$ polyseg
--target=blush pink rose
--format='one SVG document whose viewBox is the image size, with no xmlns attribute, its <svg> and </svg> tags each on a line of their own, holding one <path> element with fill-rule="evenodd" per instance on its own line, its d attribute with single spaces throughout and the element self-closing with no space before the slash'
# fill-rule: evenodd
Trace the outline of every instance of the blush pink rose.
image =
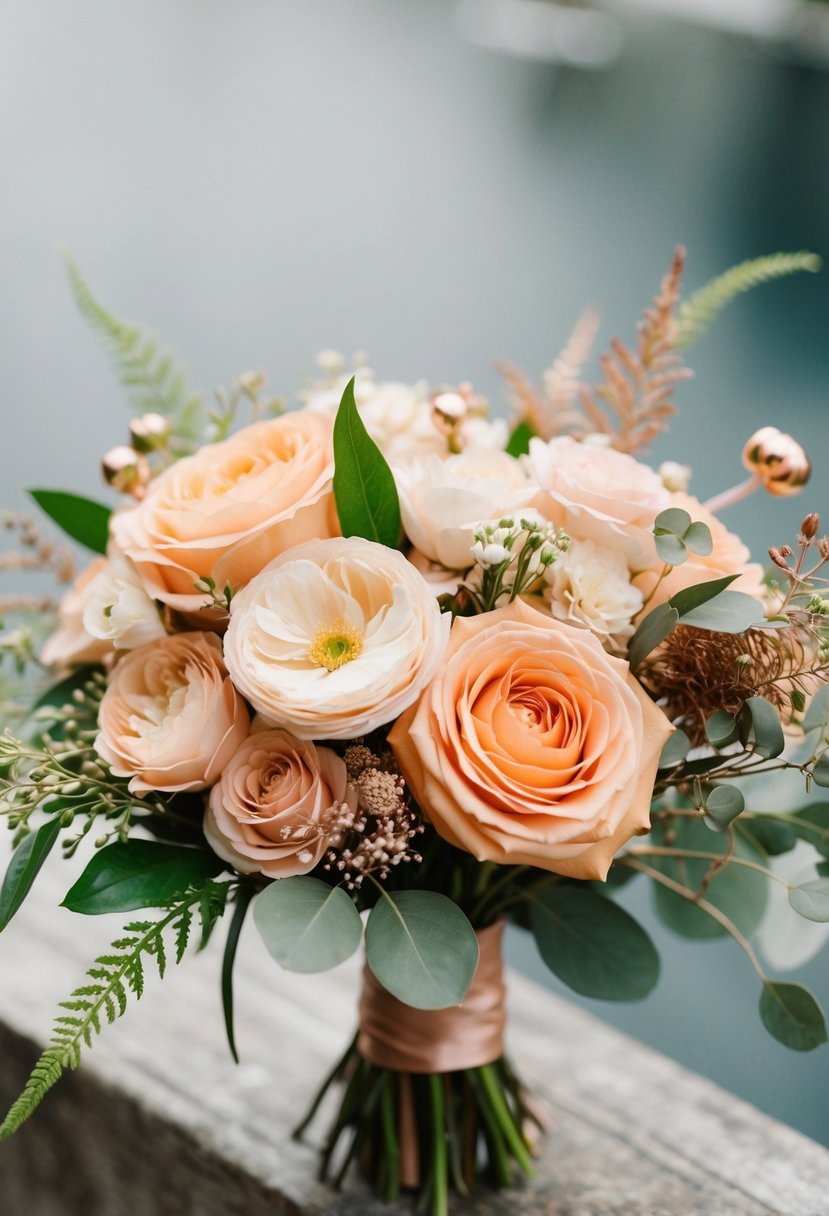
<svg viewBox="0 0 829 1216">
<path fill-rule="evenodd" d="M 444 839 L 480 859 L 505 864 L 526 864 L 581 879 L 604 879 L 616 851 L 634 834 L 649 830 L 651 796 L 659 755 L 673 727 L 630 674 L 627 663 L 607 654 L 593 634 L 557 621 L 519 600 L 495 612 L 456 620 L 442 669 L 415 705 L 397 721 L 389 737 L 397 762 L 424 814 Z"/>
<path fill-rule="evenodd" d="M 168 636 L 130 652 L 115 665 L 99 709 L 99 732 L 94 746 L 116 776 L 130 778 L 129 789 L 133 792 L 155 790 L 171 792 L 202 789 L 214 784 L 248 733 L 249 717 L 245 703 L 232 684 L 222 659 L 221 642 L 213 633 L 193 632 Z"/>
<path fill-rule="evenodd" d="M 560 436 L 547 442 L 534 438 L 530 444 L 530 465 L 542 492 L 534 502 L 539 511 L 574 539 L 591 540 L 606 548 L 623 553 L 631 570 L 643 570 L 652 565 L 655 552 L 652 531 L 656 515 L 670 504 L 670 497 L 660 478 L 654 471 L 631 456 L 608 447 L 601 447 Z"/>
<path fill-rule="evenodd" d="M 349 783 L 345 762 L 333 751 L 296 738 L 284 730 L 266 730 L 251 734 L 235 753 L 212 790 L 204 823 L 205 835 L 215 852 L 241 872 L 259 872 L 275 879 L 308 873 L 318 864 L 330 843 L 329 828 L 343 804 L 356 811 L 356 789 Z"/>
<path fill-rule="evenodd" d="M 332 488 L 333 466 L 332 418 L 319 413 L 300 412 L 253 424 L 226 440 L 200 449 L 196 454 L 178 461 L 152 482 L 147 497 L 133 509 L 114 514 L 111 529 L 117 545 L 136 565 L 150 596 L 183 613 L 203 608 L 206 596 L 193 586 L 198 578 L 212 576 L 220 590 L 228 582 L 236 591 L 288 547 L 310 540 L 339 534 Z"/>
</svg>

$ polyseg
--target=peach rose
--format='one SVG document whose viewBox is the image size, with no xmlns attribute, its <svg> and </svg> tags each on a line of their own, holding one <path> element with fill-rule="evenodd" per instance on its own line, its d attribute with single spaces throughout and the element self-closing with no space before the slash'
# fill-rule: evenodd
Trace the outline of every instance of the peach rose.
<svg viewBox="0 0 829 1216">
<path fill-rule="evenodd" d="M 129 788 L 132 792 L 155 790 L 171 792 L 206 788 L 215 782 L 248 733 L 249 718 L 245 703 L 236 691 L 223 664 L 220 640 L 213 634 L 194 632 L 172 635 L 131 651 L 115 666 L 99 709 L 99 732 L 94 746 L 116 776 L 130 777 Z"/>
<path fill-rule="evenodd" d="M 691 586 L 732 574 L 740 574 L 738 578 L 729 588 L 763 599 L 763 566 L 750 562 L 750 551 L 737 535 L 731 532 L 695 498 L 682 492 L 675 492 L 670 495 L 669 506 L 685 510 L 694 522 L 698 521 L 707 525 L 711 533 L 714 548 L 708 556 L 700 556 L 689 552 L 688 561 L 674 568 L 656 587 L 656 583 L 665 564 L 658 560 L 650 568 L 636 577 L 635 582 L 646 598 L 648 611 L 667 600 L 677 592 Z"/>
<path fill-rule="evenodd" d="M 114 650 L 111 642 L 94 636 L 85 628 L 84 617 L 90 597 L 90 592 L 98 577 L 107 567 L 107 560 L 102 556 L 93 560 L 78 576 L 62 598 L 59 608 L 58 628 L 45 642 L 41 655 L 41 662 L 48 667 L 62 667 L 76 664 L 99 663 Z"/>
<path fill-rule="evenodd" d="M 547 442 L 534 438 L 530 444 L 530 462 L 533 473 L 543 491 L 533 504 L 548 518 L 575 540 L 592 540 L 606 548 L 623 552 L 631 570 L 647 569 L 652 565 L 655 552 L 652 533 L 655 516 L 669 505 L 670 497 L 661 479 L 652 469 L 625 453 L 560 436 Z"/>
<path fill-rule="evenodd" d="M 456 620 L 442 670 L 418 701 L 394 726 L 388 738 L 406 782 L 440 836 L 480 859 L 506 864 L 527 864 L 579 879 L 604 879 L 616 851 L 634 834 L 649 830 L 650 801 L 659 754 L 673 727 L 630 674 L 627 663 L 607 654 L 592 633 L 558 622 L 519 600 L 492 613 Z"/>
<path fill-rule="evenodd" d="M 228 581 L 236 591 L 285 549 L 313 538 L 335 536 L 338 531 L 332 488 L 333 466 L 332 418 L 310 412 L 290 414 L 249 426 L 223 442 L 204 447 L 194 455 L 178 461 L 152 482 L 147 497 L 135 508 L 114 514 L 111 529 L 117 545 L 137 566 L 150 596 L 186 613 L 204 607 L 206 600 L 193 586 L 198 578 L 210 575 L 221 589 Z"/>
<path fill-rule="evenodd" d="M 211 792 L 204 823 L 205 835 L 215 852 L 241 872 L 260 872 L 272 878 L 306 874 L 315 868 L 329 845 L 328 824 L 343 804 L 356 811 L 357 801 L 355 788 L 349 784 L 345 762 L 330 749 L 299 740 L 284 730 L 265 730 L 250 734 L 226 766 L 219 782 Z"/>
</svg>

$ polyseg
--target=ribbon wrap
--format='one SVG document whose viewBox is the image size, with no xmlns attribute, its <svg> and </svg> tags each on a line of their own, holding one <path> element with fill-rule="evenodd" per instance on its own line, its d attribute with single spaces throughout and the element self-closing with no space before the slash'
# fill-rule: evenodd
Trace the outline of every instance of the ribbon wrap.
<svg viewBox="0 0 829 1216">
<path fill-rule="evenodd" d="M 363 1058 L 376 1066 L 401 1073 L 437 1074 L 478 1067 L 495 1061 L 503 1055 L 506 1019 L 502 953 L 503 920 L 477 932 L 480 953 L 475 975 L 461 1005 L 439 1010 L 420 1010 L 404 1004 L 381 986 L 366 966 L 360 1003 L 358 1049 Z"/>
</svg>

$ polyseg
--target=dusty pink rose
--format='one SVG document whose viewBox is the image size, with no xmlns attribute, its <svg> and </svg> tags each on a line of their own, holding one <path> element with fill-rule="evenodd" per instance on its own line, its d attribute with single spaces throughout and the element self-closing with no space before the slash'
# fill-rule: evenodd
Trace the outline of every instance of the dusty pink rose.
<svg viewBox="0 0 829 1216">
<path fill-rule="evenodd" d="M 236 691 L 225 668 L 219 639 L 213 634 L 194 632 L 172 635 L 129 652 L 114 668 L 99 711 L 99 732 L 94 746 L 116 776 L 130 777 L 129 789 L 134 792 L 153 790 L 172 791 L 204 789 L 215 782 L 249 732 L 249 716 L 244 701 Z"/>
<path fill-rule="evenodd" d="M 272 878 L 306 874 L 318 864 L 330 842 L 328 828 L 342 803 L 356 810 L 356 791 L 349 783 L 345 763 L 333 750 L 297 739 L 285 730 L 265 730 L 249 735 L 224 769 L 219 783 L 212 789 L 204 823 L 205 835 L 215 852 L 241 872 L 260 872 Z"/>
<path fill-rule="evenodd" d="M 650 568 L 635 578 L 635 585 L 641 590 L 647 601 L 646 610 L 650 610 L 685 588 L 728 575 L 739 574 L 738 578 L 729 588 L 763 599 L 763 566 L 750 562 L 750 551 L 737 535 L 731 532 L 695 498 L 682 492 L 675 492 L 670 495 L 669 506 L 683 509 L 696 521 L 706 524 L 711 532 L 713 547 L 711 554 L 700 556 L 689 552 L 688 560 L 680 566 L 674 567 L 664 579 L 656 585 L 664 564 L 657 559 Z"/>
<path fill-rule="evenodd" d="M 212 576 L 220 590 L 228 581 L 235 590 L 242 586 L 285 549 L 306 541 L 338 534 L 332 487 L 333 466 L 332 419 L 325 414 L 298 412 L 251 425 L 224 441 L 206 447 L 166 469 L 152 484 L 147 496 L 136 508 L 113 515 L 112 532 L 118 547 L 135 562 L 150 596 L 186 613 L 203 607 L 206 596 L 194 589 L 199 577 Z"/>
<path fill-rule="evenodd" d="M 590 632 L 558 622 L 519 600 L 492 613 L 456 620 L 442 669 L 415 705 L 398 720 L 388 737 L 402 773 L 428 819 L 444 839 L 481 859 L 506 864 L 527 864 L 579 879 L 604 879 L 615 852 L 634 834 L 648 830 L 652 789 L 661 748 L 673 728 L 631 675 L 626 662 L 608 655 Z"/>
<path fill-rule="evenodd" d="M 631 456 L 613 449 L 575 441 L 567 436 L 545 442 L 534 438 L 530 444 L 530 461 L 533 473 L 542 491 L 533 504 L 549 519 L 562 528 L 575 540 L 592 540 L 606 548 L 623 552 L 631 571 L 650 567 L 655 552 L 652 533 L 655 516 L 669 505 L 670 497 L 660 478 L 654 471 Z"/>
<path fill-rule="evenodd" d="M 107 567 L 107 560 L 102 556 L 93 560 L 78 576 L 62 598 L 59 610 L 59 621 L 57 630 L 48 638 L 42 649 L 41 660 L 48 667 L 60 667 L 77 664 L 99 662 L 114 650 L 111 643 L 91 635 L 84 626 L 84 613 L 88 605 L 90 590 L 98 577 Z"/>
</svg>

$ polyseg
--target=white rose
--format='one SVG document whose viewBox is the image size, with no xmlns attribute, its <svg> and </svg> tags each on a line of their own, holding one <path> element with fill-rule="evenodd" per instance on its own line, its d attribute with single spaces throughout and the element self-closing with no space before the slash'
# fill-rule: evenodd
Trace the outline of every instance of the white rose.
<svg viewBox="0 0 829 1216">
<path fill-rule="evenodd" d="M 155 603 L 148 595 L 133 563 L 122 554 L 114 554 L 89 587 L 83 612 L 83 621 L 86 631 L 92 636 L 109 642 L 118 649 L 131 650 L 167 636 Z"/>
<path fill-rule="evenodd" d="M 225 661 L 234 683 L 268 724 L 288 728 L 301 738 L 355 738 L 396 719 L 436 674 L 449 639 L 450 617 L 441 615 L 433 590 L 401 552 L 356 537 L 308 542 L 291 550 L 274 561 L 232 600 L 230 624 L 225 639 Z"/>
<path fill-rule="evenodd" d="M 530 504 L 538 494 L 538 486 L 530 477 L 522 462 L 504 452 L 465 451 L 444 460 L 433 458 L 394 470 L 399 496 L 404 529 L 415 548 L 431 560 L 449 569 L 464 570 L 472 564 L 471 548 L 475 542 L 474 530 L 479 522 L 519 512 Z"/>
<path fill-rule="evenodd" d="M 606 549 L 588 540 L 573 542 L 568 550 L 547 569 L 545 577 L 549 585 L 548 596 L 552 615 L 558 620 L 590 629 L 609 651 L 624 652 L 626 643 L 634 631 L 633 619 L 643 608 L 643 596 L 640 590 L 631 584 L 627 564 L 622 552 Z"/>
</svg>

